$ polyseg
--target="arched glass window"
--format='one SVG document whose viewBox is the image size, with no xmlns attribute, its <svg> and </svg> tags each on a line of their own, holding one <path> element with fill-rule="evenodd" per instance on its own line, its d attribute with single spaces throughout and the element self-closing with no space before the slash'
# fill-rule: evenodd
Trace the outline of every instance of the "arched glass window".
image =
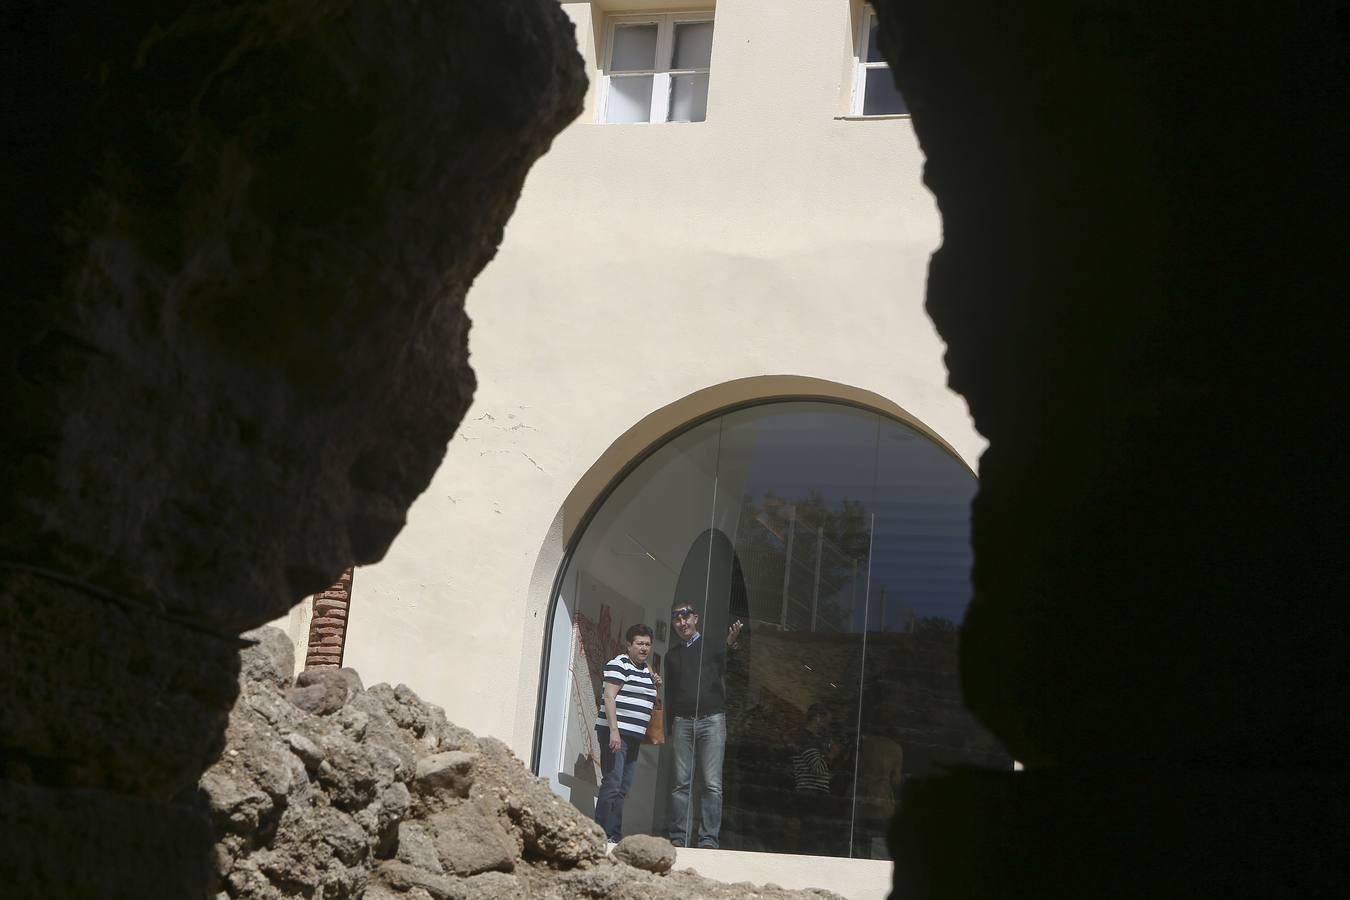
<svg viewBox="0 0 1350 900">
<path fill-rule="evenodd" d="M 583 529 L 557 586 L 540 727 L 539 770 L 559 793 L 587 813 L 595 813 L 603 753 L 595 723 L 604 716 L 601 689 L 606 663 L 626 650 L 624 632 L 636 622 L 654 629 L 652 667 L 667 674 L 663 692 L 666 744 L 641 748 L 623 809 L 622 830 L 731 849 L 884 858 L 884 829 L 896 806 L 901 780 L 956 763 L 1010 769 L 1012 760 L 961 704 L 957 663 L 957 627 L 970 597 L 969 518 L 976 480 L 960 460 L 916 429 L 876 412 L 824 401 L 772 402 L 728 412 L 680 433 L 652 452 L 612 489 Z M 733 644 L 727 630 L 740 622 Z"/>
</svg>

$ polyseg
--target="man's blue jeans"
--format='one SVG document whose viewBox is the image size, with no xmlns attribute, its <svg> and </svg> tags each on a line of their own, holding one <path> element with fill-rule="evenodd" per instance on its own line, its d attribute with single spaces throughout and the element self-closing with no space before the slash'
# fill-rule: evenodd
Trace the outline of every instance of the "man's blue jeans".
<svg viewBox="0 0 1350 900">
<path fill-rule="evenodd" d="M 726 718 L 723 712 L 704 717 L 675 717 L 670 739 L 674 749 L 674 784 L 671 797 L 670 818 L 670 840 L 678 846 L 692 846 L 691 837 L 693 830 L 691 795 L 693 776 L 697 773 L 702 793 L 697 847 L 717 848 L 723 807 L 722 771 L 726 738 Z"/>
<path fill-rule="evenodd" d="M 642 739 L 620 732 L 621 740 L 620 748 L 617 752 L 609 750 L 609 727 L 597 725 L 596 730 L 600 746 L 602 777 L 597 799 L 595 818 L 607 835 L 608 841 L 617 842 L 622 839 L 622 819 L 624 802 L 634 780 Z"/>
</svg>

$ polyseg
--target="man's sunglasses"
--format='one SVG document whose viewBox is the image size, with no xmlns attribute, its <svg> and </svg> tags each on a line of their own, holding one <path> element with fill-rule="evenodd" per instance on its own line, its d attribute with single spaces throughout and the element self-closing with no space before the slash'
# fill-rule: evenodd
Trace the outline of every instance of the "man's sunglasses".
<svg viewBox="0 0 1350 900">
<path fill-rule="evenodd" d="M 673 610 L 671 614 L 672 621 L 676 621 L 696 615 L 696 611 L 691 608 L 683 608 L 681 609 Z"/>
</svg>

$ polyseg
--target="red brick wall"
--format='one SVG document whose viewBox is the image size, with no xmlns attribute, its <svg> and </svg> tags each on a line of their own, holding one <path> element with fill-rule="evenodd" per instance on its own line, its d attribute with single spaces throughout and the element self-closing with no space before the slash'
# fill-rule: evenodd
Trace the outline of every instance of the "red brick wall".
<svg viewBox="0 0 1350 900">
<path fill-rule="evenodd" d="M 332 587 L 315 595 L 312 600 L 313 606 L 305 668 L 324 667 L 341 667 L 342 663 L 350 607 L 353 576 L 353 570 L 349 568 Z"/>
</svg>

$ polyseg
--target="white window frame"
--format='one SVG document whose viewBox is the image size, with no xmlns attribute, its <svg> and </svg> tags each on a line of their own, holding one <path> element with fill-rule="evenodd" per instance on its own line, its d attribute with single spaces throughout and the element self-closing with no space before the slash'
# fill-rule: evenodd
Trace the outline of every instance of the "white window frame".
<svg viewBox="0 0 1350 900">
<path fill-rule="evenodd" d="M 602 68 L 603 85 L 598 112 L 598 122 L 604 124 L 700 124 L 691 122 L 673 123 L 668 122 L 671 91 L 671 77 L 675 75 L 710 75 L 711 61 L 707 68 L 672 68 L 674 47 L 674 33 L 676 24 L 715 23 L 714 8 L 707 9 L 683 12 L 612 14 L 606 17 L 604 62 Z M 658 29 L 655 59 L 656 66 L 652 69 L 632 70 L 613 76 L 610 71 L 615 42 L 614 36 L 617 25 L 656 24 Z M 648 122 L 626 123 L 610 123 L 607 119 L 611 77 L 653 75 L 652 100 Z"/>
<path fill-rule="evenodd" d="M 855 50 L 856 65 L 854 79 L 853 98 L 850 115 L 857 117 L 872 118 L 885 118 L 908 117 L 910 113 L 895 113 L 869 114 L 864 113 L 865 104 L 867 71 L 874 69 L 891 68 L 886 60 L 868 62 L 867 57 L 870 35 L 870 27 L 877 14 L 870 4 L 863 6 L 859 18 L 859 26 Z"/>
</svg>

